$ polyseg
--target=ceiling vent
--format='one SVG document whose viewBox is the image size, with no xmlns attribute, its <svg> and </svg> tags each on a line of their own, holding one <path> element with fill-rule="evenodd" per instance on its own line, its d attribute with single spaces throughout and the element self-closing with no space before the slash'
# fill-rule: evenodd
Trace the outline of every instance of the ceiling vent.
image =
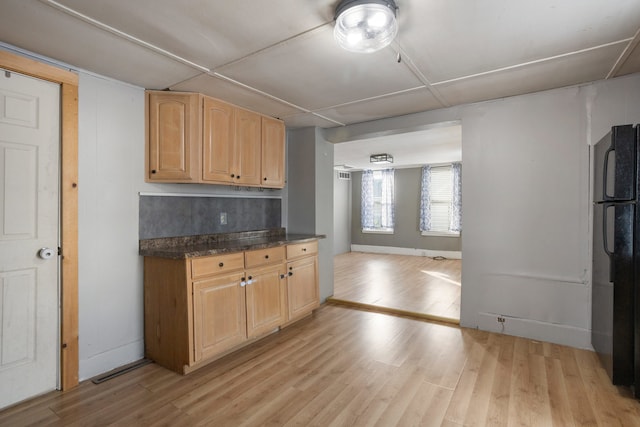
<svg viewBox="0 0 640 427">
<path fill-rule="evenodd" d="M 350 172 L 339 171 L 337 172 L 338 178 L 338 179 L 343 180 L 350 180 L 351 178 Z"/>
</svg>

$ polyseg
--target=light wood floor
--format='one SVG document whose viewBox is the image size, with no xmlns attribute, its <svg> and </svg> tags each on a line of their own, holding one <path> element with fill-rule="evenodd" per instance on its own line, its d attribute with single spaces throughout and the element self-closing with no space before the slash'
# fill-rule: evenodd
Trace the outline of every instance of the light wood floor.
<svg viewBox="0 0 640 427">
<path fill-rule="evenodd" d="M 90 426 L 105 425 L 136 426 L 158 425 L 183 426 L 205 425 L 212 426 L 462 426 L 640 426 L 640 403 L 630 398 L 628 390 L 612 386 L 593 352 L 457 327 L 326 305 L 309 318 L 187 376 L 182 376 L 152 364 L 98 385 L 85 381 L 76 389 L 65 393 L 54 392 L 0 412 L 0 426 L 38 425 Z"/>
<path fill-rule="evenodd" d="M 401 312 L 421 314 L 453 321 L 460 321 L 461 271 L 461 260 L 448 259 L 436 260 L 426 257 L 352 252 L 334 256 L 334 292 L 333 299 L 342 302 L 351 302 L 374 308 L 387 308 Z"/>
</svg>

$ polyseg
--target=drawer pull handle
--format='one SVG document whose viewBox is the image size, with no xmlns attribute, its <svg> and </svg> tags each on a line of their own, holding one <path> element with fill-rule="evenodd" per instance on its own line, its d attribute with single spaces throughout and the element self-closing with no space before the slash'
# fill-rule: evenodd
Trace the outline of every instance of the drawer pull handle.
<svg viewBox="0 0 640 427">
<path fill-rule="evenodd" d="M 222 263 L 221 261 L 218 265 L 220 266 L 218 267 L 223 267 L 224 265 L 223 261 Z"/>
<path fill-rule="evenodd" d="M 304 251 L 302 252 L 306 252 L 307 249 L 305 248 L 301 249 Z"/>
</svg>

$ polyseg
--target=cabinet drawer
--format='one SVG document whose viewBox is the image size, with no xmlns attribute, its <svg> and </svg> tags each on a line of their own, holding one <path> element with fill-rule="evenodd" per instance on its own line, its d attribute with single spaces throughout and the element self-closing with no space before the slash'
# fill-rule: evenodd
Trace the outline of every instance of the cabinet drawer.
<svg viewBox="0 0 640 427">
<path fill-rule="evenodd" d="M 287 259 L 290 259 L 302 256 L 317 254 L 318 248 L 318 244 L 316 240 L 312 242 L 302 243 L 296 244 L 292 244 L 287 246 Z"/>
<path fill-rule="evenodd" d="M 282 246 L 276 247 L 264 249 L 245 252 L 245 262 L 246 268 L 249 268 L 273 263 L 282 262 L 285 258 L 285 248 Z"/>
<path fill-rule="evenodd" d="M 192 278 L 195 279 L 215 274 L 229 272 L 244 269 L 244 257 L 242 252 L 230 254 L 217 255 L 206 257 L 195 258 L 191 260 L 191 266 Z"/>
</svg>

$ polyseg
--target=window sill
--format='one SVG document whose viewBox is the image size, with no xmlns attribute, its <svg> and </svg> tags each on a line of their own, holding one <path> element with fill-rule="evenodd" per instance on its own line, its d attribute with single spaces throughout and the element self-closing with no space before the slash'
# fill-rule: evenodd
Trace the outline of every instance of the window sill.
<svg viewBox="0 0 640 427">
<path fill-rule="evenodd" d="M 452 232 L 432 231 L 424 231 L 420 233 L 422 236 L 435 237 L 460 237 L 460 233 Z"/>
<path fill-rule="evenodd" d="M 366 229 L 362 229 L 362 233 L 373 234 L 386 234 L 390 235 L 394 234 L 394 231 L 392 230 L 378 230 Z"/>
</svg>

